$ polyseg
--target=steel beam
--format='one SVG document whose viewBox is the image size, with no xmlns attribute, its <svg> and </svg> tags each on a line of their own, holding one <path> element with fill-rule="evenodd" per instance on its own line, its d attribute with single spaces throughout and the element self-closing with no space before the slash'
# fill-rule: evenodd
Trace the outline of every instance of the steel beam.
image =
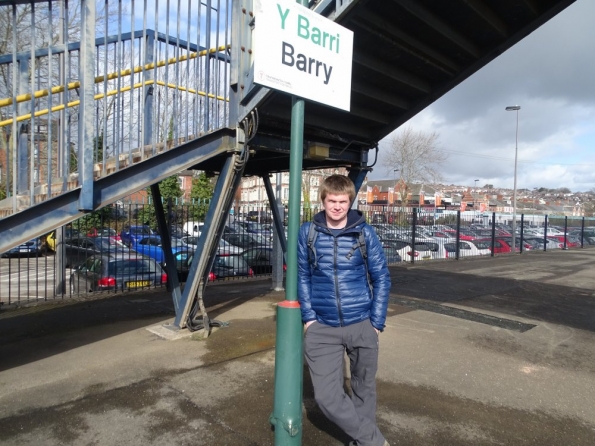
<svg viewBox="0 0 595 446">
<path fill-rule="evenodd" d="M 246 147 L 244 151 L 231 153 L 227 158 L 218 178 L 205 220 L 205 225 L 198 240 L 198 242 L 183 293 L 178 300 L 174 294 L 174 304 L 176 311 L 174 325 L 179 328 L 185 328 L 197 312 L 194 308 L 200 306 L 203 313 L 203 327 L 207 336 L 210 330 L 209 320 L 202 304 L 202 296 L 208 280 L 208 275 L 211 270 L 220 239 L 237 189 L 239 185 L 248 154 Z"/>
<path fill-rule="evenodd" d="M 94 186 L 94 203 L 96 209 L 112 203 L 148 186 L 210 158 L 223 154 L 235 146 L 235 130 L 226 128 L 219 130 L 160 154 L 103 178 L 96 180 Z M 85 213 L 79 210 L 78 205 L 81 190 L 79 188 L 7 217 L 0 219 L 0 252 L 6 251 L 22 243 L 83 216 Z"/>
</svg>

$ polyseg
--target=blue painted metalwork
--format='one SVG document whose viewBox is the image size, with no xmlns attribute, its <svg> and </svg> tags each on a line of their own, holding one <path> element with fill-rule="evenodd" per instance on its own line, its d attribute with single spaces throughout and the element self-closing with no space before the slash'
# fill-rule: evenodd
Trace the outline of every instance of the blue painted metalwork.
<svg viewBox="0 0 595 446">
<path fill-rule="evenodd" d="M 220 129 L 197 140 L 193 140 L 170 151 L 164 152 L 139 163 L 95 181 L 94 196 L 97 209 L 129 195 L 131 191 L 140 190 L 213 157 L 224 154 L 235 147 L 235 131 L 230 129 Z M 81 189 L 75 189 L 0 220 L 0 252 L 3 252 L 26 241 L 43 234 L 54 228 L 64 225 L 85 214 L 77 208 Z"/>
</svg>

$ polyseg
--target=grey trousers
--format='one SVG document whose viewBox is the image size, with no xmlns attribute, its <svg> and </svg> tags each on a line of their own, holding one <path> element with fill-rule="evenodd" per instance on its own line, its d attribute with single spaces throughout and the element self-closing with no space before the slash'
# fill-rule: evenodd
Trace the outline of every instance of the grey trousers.
<svg viewBox="0 0 595 446">
<path fill-rule="evenodd" d="M 359 323 L 343 327 L 332 327 L 316 322 L 310 325 L 306 331 L 304 341 L 304 351 L 309 368 L 317 404 L 325 415 L 360 445 L 369 446 L 383 446 L 385 439 L 376 425 L 376 377 L 378 358 L 378 335 L 368 319 Z M 347 395 L 344 390 L 344 374 L 343 359 L 346 351 L 350 362 L 352 396 Z"/>
</svg>

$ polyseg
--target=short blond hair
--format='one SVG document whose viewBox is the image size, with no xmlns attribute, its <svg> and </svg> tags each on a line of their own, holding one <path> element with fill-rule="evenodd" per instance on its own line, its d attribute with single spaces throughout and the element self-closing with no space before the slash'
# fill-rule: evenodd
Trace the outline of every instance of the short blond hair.
<svg viewBox="0 0 595 446">
<path fill-rule="evenodd" d="M 332 194 L 336 195 L 347 194 L 351 203 L 354 200 L 356 195 L 354 183 L 347 176 L 336 174 L 325 177 L 320 188 L 320 200 L 323 202 L 327 195 Z"/>
</svg>

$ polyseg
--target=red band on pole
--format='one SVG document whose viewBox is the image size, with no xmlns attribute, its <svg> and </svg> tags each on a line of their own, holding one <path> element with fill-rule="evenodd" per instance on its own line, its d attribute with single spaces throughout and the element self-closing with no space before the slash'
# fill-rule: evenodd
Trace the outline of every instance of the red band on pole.
<svg viewBox="0 0 595 446">
<path fill-rule="evenodd" d="M 278 304 L 278 306 L 286 308 L 300 308 L 299 302 L 297 301 L 292 301 L 284 300 Z"/>
</svg>

